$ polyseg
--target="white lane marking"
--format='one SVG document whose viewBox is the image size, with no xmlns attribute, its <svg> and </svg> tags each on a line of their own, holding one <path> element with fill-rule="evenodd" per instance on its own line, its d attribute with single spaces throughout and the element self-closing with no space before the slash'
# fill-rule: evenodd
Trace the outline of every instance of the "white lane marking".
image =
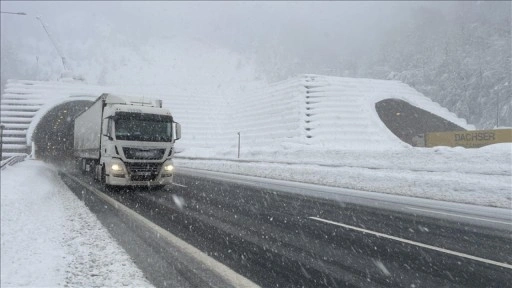
<svg viewBox="0 0 512 288">
<path fill-rule="evenodd" d="M 458 214 L 442 212 L 437 211 L 433 210 L 426 209 L 422 209 L 411 207 L 407 207 L 408 209 L 421 211 L 439 214 L 446 215 L 454 216 L 464 218 L 466 218 L 478 220 L 490 222 L 504 224 L 508 225 L 512 225 L 512 222 L 508 222 L 502 221 L 492 220 L 484 218 L 468 216 Z"/>
<path fill-rule="evenodd" d="M 172 185 L 175 185 L 181 187 L 187 188 L 187 186 L 176 183 L 173 182 Z"/>
<path fill-rule="evenodd" d="M 164 238 L 175 245 L 182 251 L 195 259 L 219 275 L 225 280 L 230 283 L 235 287 L 260 287 L 250 280 L 232 270 L 232 269 L 203 253 L 203 252 L 191 245 L 154 223 L 117 201 L 95 188 L 89 185 L 77 178 L 71 175 L 66 173 L 68 177 L 74 180 L 120 211 L 131 217 L 143 225 L 157 233 L 158 236 Z"/>
<path fill-rule="evenodd" d="M 366 233 L 372 234 L 377 236 L 394 240 L 414 245 L 425 248 L 442 252 L 453 255 L 470 259 L 510 269 L 512 269 L 512 265 L 491 260 L 470 255 L 446 249 L 417 242 L 393 236 L 373 231 L 352 226 L 320 218 L 316 217 L 308 217 L 308 218 L 322 222 L 331 224 Z"/>
</svg>

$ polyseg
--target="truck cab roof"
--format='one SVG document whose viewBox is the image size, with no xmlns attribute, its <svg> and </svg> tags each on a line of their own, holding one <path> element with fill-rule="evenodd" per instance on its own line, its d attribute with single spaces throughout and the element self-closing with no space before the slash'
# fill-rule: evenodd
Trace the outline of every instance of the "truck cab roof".
<svg viewBox="0 0 512 288">
<path fill-rule="evenodd" d="M 167 109 L 158 107 L 150 106 L 131 105 L 129 104 L 112 104 L 111 107 L 112 111 L 119 112 L 124 112 L 141 113 L 150 114 L 167 115 L 171 115 L 170 111 Z"/>
<path fill-rule="evenodd" d="M 138 96 L 126 95 L 114 94 L 104 93 L 99 97 L 104 100 L 106 104 L 114 104 L 139 106 L 149 107 L 162 108 L 162 102 L 163 101 L 144 96 Z"/>
<path fill-rule="evenodd" d="M 109 113 L 122 112 L 142 113 L 164 115 L 171 115 L 170 111 L 166 108 L 162 108 L 162 100 L 157 100 L 143 96 L 132 96 L 115 94 L 111 94 L 103 93 L 100 97 L 109 108 Z"/>
</svg>

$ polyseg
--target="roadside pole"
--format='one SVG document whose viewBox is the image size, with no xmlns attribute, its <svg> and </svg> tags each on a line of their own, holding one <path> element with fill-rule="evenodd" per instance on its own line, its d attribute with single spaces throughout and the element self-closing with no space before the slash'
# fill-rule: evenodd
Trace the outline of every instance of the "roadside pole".
<svg viewBox="0 0 512 288">
<path fill-rule="evenodd" d="M 238 134 L 238 157 L 236 158 L 240 158 L 240 132 L 236 133 Z"/>
</svg>

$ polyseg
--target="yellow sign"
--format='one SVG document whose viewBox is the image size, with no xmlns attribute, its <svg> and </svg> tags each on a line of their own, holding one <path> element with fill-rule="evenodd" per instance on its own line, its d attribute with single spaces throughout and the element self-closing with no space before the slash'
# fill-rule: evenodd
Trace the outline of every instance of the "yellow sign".
<svg viewBox="0 0 512 288">
<path fill-rule="evenodd" d="M 494 130 L 474 130 L 464 131 L 442 132 L 425 133 L 425 147 L 444 146 L 448 146 L 453 147 L 460 146 L 468 148 L 477 148 L 492 144 L 501 143 L 512 142 L 512 129 L 498 129 Z"/>
</svg>

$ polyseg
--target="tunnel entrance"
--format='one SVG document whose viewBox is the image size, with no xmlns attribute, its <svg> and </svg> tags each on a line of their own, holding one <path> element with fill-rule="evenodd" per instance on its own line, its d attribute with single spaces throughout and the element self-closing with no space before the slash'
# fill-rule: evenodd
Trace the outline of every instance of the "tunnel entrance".
<svg viewBox="0 0 512 288">
<path fill-rule="evenodd" d="M 38 159 L 55 164 L 61 164 L 70 163 L 73 159 L 74 129 L 74 121 L 77 116 L 91 105 L 92 101 L 82 100 L 77 100 L 61 104 L 55 107 L 45 114 L 37 125 L 32 136 L 32 140 L 35 146 L 35 153 Z"/>
<path fill-rule="evenodd" d="M 398 99 L 385 99 L 375 104 L 376 110 L 380 118 L 390 131 L 403 141 L 413 146 L 415 145 L 412 140 L 415 135 L 432 132 L 457 131 L 464 131 L 467 130 L 441 117 L 422 109 L 412 105 L 405 101 Z"/>
</svg>

